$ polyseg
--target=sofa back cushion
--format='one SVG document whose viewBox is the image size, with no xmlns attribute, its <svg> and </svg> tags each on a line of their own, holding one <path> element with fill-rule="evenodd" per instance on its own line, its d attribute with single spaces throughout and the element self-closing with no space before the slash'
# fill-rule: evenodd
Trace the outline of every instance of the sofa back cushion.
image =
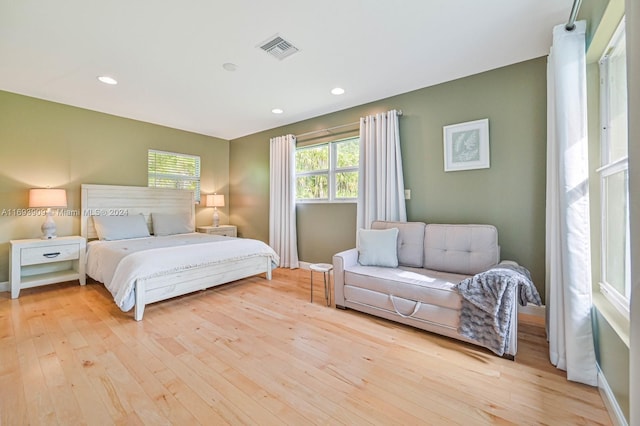
<svg viewBox="0 0 640 426">
<path fill-rule="evenodd" d="M 373 221 L 371 227 L 373 229 L 381 229 L 398 228 L 397 253 L 399 265 L 419 268 L 423 267 L 424 253 L 424 248 L 425 224 L 421 222 L 402 222 L 380 221 Z"/>
<path fill-rule="evenodd" d="M 439 224 L 428 224 L 425 229 L 424 250 L 425 258 L 423 268 L 446 272 L 471 275 L 487 270 L 499 262 L 499 251 L 497 229 L 491 225 L 461 225 Z"/>
</svg>

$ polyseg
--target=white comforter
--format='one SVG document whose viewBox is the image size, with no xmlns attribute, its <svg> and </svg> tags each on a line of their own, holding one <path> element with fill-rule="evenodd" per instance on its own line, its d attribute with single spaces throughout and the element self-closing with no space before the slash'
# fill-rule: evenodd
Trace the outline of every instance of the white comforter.
<svg viewBox="0 0 640 426">
<path fill-rule="evenodd" d="M 113 241 L 93 241 L 88 244 L 86 273 L 94 279 L 103 283 L 112 294 L 117 305 L 125 312 L 130 310 L 135 305 L 135 280 L 169 274 L 181 270 L 233 260 L 245 259 L 256 256 L 270 258 L 274 269 L 279 263 L 278 255 L 266 244 L 258 240 L 224 237 L 199 233 L 192 233 L 158 237 L 152 237 Z"/>
</svg>

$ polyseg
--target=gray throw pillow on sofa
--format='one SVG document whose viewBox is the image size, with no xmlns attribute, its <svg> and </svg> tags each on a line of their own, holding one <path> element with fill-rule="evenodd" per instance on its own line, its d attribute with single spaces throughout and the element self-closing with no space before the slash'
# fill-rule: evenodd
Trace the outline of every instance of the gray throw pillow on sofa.
<svg viewBox="0 0 640 426">
<path fill-rule="evenodd" d="M 397 246 L 398 228 L 391 228 L 382 230 L 360 229 L 357 236 L 358 259 L 358 263 L 363 266 L 398 267 Z"/>
</svg>

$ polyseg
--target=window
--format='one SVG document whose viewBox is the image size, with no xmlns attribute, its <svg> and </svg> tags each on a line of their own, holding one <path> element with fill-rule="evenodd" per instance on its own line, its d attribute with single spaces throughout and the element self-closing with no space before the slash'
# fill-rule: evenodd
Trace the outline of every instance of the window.
<svg viewBox="0 0 640 426">
<path fill-rule="evenodd" d="M 296 200 L 300 202 L 323 201 L 335 202 L 356 200 L 358 195 L 359 137 L 355 137 L 313 146 L 296 148 Z"/>
<path fill-rule="evenodd" d="M 200 157 L 192 155 L 154 150 L 150 149 L 148 152 L 148 186 L 151 187 L 194 190 L 195 202 L 200 202 Z"/>
<path fill-rule="evenodd" d="M 601 247 L 601 272 L 600 287 L 603 294 L 624 314 L 629 318 L 630 280 L 630 237 L 629 214 L 628 165 L 628 149 L 626 55 L 625 34 L 623 19 L 600 62 L 601 101 L 600 105 L 602 126 L 601 139 L 601 166 L 598 170 L 601 190 L 601 224 L 602 228 Z"/>
</svg>

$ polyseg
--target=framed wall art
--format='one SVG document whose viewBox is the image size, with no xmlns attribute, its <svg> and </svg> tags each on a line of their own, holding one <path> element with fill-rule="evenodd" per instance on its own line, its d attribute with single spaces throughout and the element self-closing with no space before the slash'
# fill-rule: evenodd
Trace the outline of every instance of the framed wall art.
<svg viewBox="0 0 640 426">
<path fill-rule="evenodd" d="M 454 171 L 489 168 L 490 166 L 489 131 L 489 123 L 487 118 L 479 120 L 445 126 L 443 127 L 444 145 L 444 168 L 445 172 Z"/>
</svg>

